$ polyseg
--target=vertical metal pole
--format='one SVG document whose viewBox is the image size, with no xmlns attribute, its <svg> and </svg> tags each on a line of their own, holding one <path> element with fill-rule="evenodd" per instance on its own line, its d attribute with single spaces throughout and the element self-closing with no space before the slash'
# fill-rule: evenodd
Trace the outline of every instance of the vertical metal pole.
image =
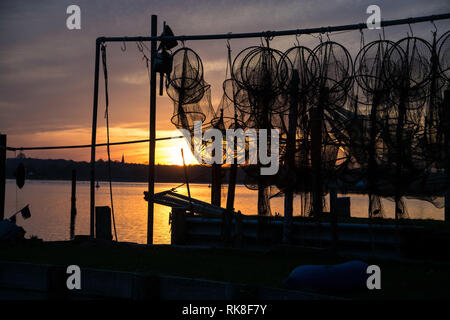
<svg viewBox="0 0 450 320">
<path fill-rule="evenodd" d="M 234 210 L 235 189 L 236 188 L 237 170 L 238 166 L 237 163 L 237 159 L 236 155 L 234 159 L 235 163 L 231 164 L 229 176 L 227 197 L 226 208 L 228 212 L 233 212 Z"/>
<path fill-rule="evenodd" d="M 323 206 L 323 199 L 322 194 L 323 190 L 322 167 L 322 152 L 323 136 L 322 138 L 324 104 L 328 99 L 328 90 L 324 88 L 319 98 L 319 105 L 312 110 L 312 115 L 311 142 L 312 148 L 311 153 L 312 169 L 313 177 L 312 181 L 313 193 L 313 216 L 318 217 L 322 214 Z"/>
<path fill-rule="evenodd" d="M 227 213 L 230 214 L 234 211 L 234 205 L 236 184 L 238 164 L 237 147 L 237 139 L 235 136 L 233 147 L 233 156 L 234 160 L 230 168 L 229 178 L 228 185 L 228 190 L 226 204 Z M 235 130 L 240 128 L 237 118 L 237 113 L 235 101 L 236 101 L 235 96 L 235 90 L 233 90 L 233 96 L 234 118 L 234 125 Z M 231 54 L 231 47 L 227 44 L 228 50 L 228 64 L 231 70 L 232 65 Z"/>
<path fill-rule="evenodd" d="M 90 182 L 90 236 L 93 237 L 95 236 L 95 165 L 96 139 L 97 121 L 98 99 L 99 73 L 99 62 L 101 39 L 96 39 L 95 62 L 94 88 L 93 107 L 92 129 L 91 152 L 91 161 L 90 165 L 91 169 Z"/>
<path fill-rule="evenodd" d="M 446 124 L 445 128 L 445 141 L 446 157 L 445 176 L 446 190 L 445 194 L 445 198 L 444 221 L 450 221 L 450 91 L 448 88 L 444 93 L 444 104 L 445 120 Z"/>
<path fill-rule="evenodd" d="M 222 172 L 222 168 L 221 164 L 212 163 L 212 169 L 211 167 L 212 173 L 211 195 L 211 204 L 217 206 L 221 207 L 221 198 Z"/>
<path fill-rule="evenodd" d="M 154 65 L 154 63 L 157 51 L 157 41 L 151 41 L 151 62 L 150 71 L 151 75 L 150 82 L 150 107 L 149 140 L 149 157 L 148 180 L 148 209 L 147 232 L 147 244 L 153 244 L 153 227 L 154 205 L 153 199 L 154 193 L 155 167 L 155 153 L 156 117 L 156 71 Z M 157 37 L 157 16 L 152 14 L 151 21 L 151 37 Z"/>
<path fill-rule="evenodd" d="M 0 221 L 4 219 L 5 201 L 6 179 L 6 148 L 7 136 L 1 133 L 0 138 Z"/>
<path fill-rule="evenodd" d="M 160 73 L 160 74 L 159 95 L 162 96 L 163 96 L 164 86 L 164 73 Z M 164 21 L 163 24 L 163 28 L 162 35 L 165 35 L 166 25 L 166 21 Z M 161 43 L 161 47 L 163 47 L 162 44 Z M 165 49 L 163 48 L 163 53 Z"/>
<path fill-rule="evenodd" d="M 291 242 L 291 238 L 293 215 L 293 207 L 295 175 L 295 160 L 296 138 L 298 115 L 298 94 L 299 78 L 298 71 L 294 69 L 290 87 L 290 107 L 288 119 L 289 123 L 287 138 L 287 148 L 286 163 L 288 176 L 284 199 L 284 212 L 283 235 L 283 243 L 288 244 Z"/>
<path fill-rule="evenodd" d="M 333 177 L 333 180 L 331 181 L 329 185 L 330 207 L 331 220 L 332 232 L 332 248 L 336 251 L 338 247 L 338 217 L 337 215 L 338 213 L 336 209 L 337 203 L 337 183 L 335 178 Z M 335 175 L 335 172 L 333 172 L 333 176 Z"/>
</svg>

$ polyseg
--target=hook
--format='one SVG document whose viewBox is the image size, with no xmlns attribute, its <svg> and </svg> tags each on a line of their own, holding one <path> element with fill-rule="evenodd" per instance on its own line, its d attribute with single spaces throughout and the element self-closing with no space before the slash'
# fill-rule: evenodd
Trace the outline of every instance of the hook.
<svg viewBox="0 0 450 320">
<path fill-rule="evenodd" d="M 296 40 L 297 47 L 298 45 L 300 47 L 301 46 L 300 43 L 299 38 L 300 40 L 301 35 L 299 34 L 295 34 Z"/>
<path fill-rule="evenodd" d="M 263 36 L 262 38 L 261 36 L 260 40 L 261 44 L 259 45 L 264 46 Z"/>
<path fill-rule="evenodd" d="M 265 36 L 266 44 L 269 49 L 270 46 L 270 41 L 273 40 L 274 37 L 271 31 L 266 31 L 265 34 L 266 34 Z"/>
<path fill-rule="evenodd" d="M 362 28 L 359 29 L 361 37 L 360 44 L 361 48 L 365 46 L 365 42 L 363 30 Z"/>
<path fill-rule="evenodd" d="M 124 40 L 123 43 L 121 47 L 121 51 L 124 52 L 125 52 L 127 48 L 126 49 L 126 44 Z"/>
<path fill-rule="evenodd" d="M 437 27 L 434 22 L 434 20 L 432 20 L 430 21 L 432 25 L 433 25 L 435 29 L 433 33 L 433 31 L 431 31 L 433 35 L 437 34 Z"/>
<path fill-rule="evenodd" d="M 143 51 L 143 46 L 140 42 L 136 42 L 136 45 L 138 49 L 142 54 Z"/>
</svg>

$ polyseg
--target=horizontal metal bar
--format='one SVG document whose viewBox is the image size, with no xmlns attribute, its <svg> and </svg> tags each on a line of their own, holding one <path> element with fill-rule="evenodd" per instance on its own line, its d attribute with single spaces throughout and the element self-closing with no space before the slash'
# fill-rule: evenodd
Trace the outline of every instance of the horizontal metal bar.
<svg viewBox="0 0 450 320">
<path fill-rule="evenodd" d="M 360 30 L 368 28 L 366 23 L 359 23 L 357 24 L 335 26 L 301 29 L 296 29 L 280 31 L 271 31 L 248 33 L 235 33 L 200 35 L 178 36 L 166 37 L 161 36 L 153 37 L 144 36 L 124 37 L 99 37 L 97 40 L 101 42 L 134 42 L 170 40 L 178 40 L 182 41 L 195 40 L 214 40 L 227 39 L 271 37 L 306 34 L 323 33 L 341 31 Z M 381 26 L 383 27 L 407 24 L 421 23 L 422 22 L 450 19 L 450 13 L 443 14 L 431 15 L 426 16 L 392 20 L 381 21 Z"/>
<path fill-rule="evenodd" d="M 87 144 L 89 145 L 83 145 L 61 146 L 39 147 L 20 147 L 16 148 L 12 147 L 6 147 L 6 150 L 11 151 L 34 150 L 43 150 L 64 149 L 85 148 L 89 148 L 93 145 Z M 147 139 L 143 139 L 145 140 L 138 140 L 128 141 L 109 143 L 110 147 L 112 145 L 120 145 L 131 144 L 148 142 L 151 140 Z M 183 136 L 174 136 L 172 137 L 168 137 L 156 138 L 155 141 L 160 141 L 174 139 L 179 139 L 185 137 Z M 105 143 L 100 143 L 102 144 L 97 144 L 94 146 L 98 147 L 102 146 L 106 146 L 109 144 Z"/>
</svg>

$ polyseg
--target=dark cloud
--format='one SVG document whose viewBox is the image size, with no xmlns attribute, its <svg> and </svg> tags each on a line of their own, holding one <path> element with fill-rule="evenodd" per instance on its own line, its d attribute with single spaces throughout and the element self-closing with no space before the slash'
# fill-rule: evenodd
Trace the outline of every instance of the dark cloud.
<svg viewBox="0 0 450 320">
<path fill-rule="evenodd" d="M 10 144 L 28 144 L 30 136 L 38 132 L 74 129 L 88 130 L 91 122 L 91 113 L 93 78 L 94 40 L 99 36 L 149 35 L 150 31 L 150 16 L 154 13 L 159 15 L 160 22 L 166 19 L 176 34 L 233 33 L 313 27 L 363 22 L 367 17 L 365 11 L 368 5 L 376 4 L 381 7 L 383 19 L 391 19 L 450 12 L 450 4 L 447 0 L 355 1 L 343 0 L 337 1 L 315 0 L 296 1 L 292 0 L 238 1 L 175 0 L 157 1 L 140 0 L 132 1 L 103 0 L 43 1 L 1 0 L 0 5 L 0 130 L 9 134 Z M 107 49 L 110 73 L 112 125 L 118 127 L 127 127 L 131 122 L 145 129 L 148 116 L 148 85 L 145 65 L 134 44 L 129 43 L 124 54 L 120 49 L 121 44 L 109 44 Z M 202 41 L 185 43 L 198 51 L 204 62 L 207 80 L 212 86 L 214 101 L 221 96 L 221 83 L 225 76 L 226 64 L 226 49 L 224 41 Z M 172 105 L 168 97 L 158 98 L 158 129 L 174 129 L 170 122 Z M 66 28 L 66 9 L 71 3 L 81 6 L 82 30 L 72 32 Z M 359 48 L 360 36 L 357 32 L 332 36 L 344 42 L 353 52 Z M 231 41 L 234 55 L 246 46 L 259 43 L 260 39 Z M 414 33 L 428 37 L 432 28 L 430 22 L 412 26 Z M 404 36 L 409 29 L 405 26 L 386 29 L 386 33 L 394 39 Z M 284 50 L 295 41 L 294 37 L 273 39 L 272 45 Z M 311 36 L 302 36 L 299 40 L 312 47 L 319 41 Z M 449 22 L 435 22 L 441 31 L 450 29 Z M 365 37 L 369 39 L 378 37 L 378 31 L 366 32 Z M 54 143 L 50 139 L 43 144 Z M 99 122 L 103 120 L 100 111 Z"/>
</svg>

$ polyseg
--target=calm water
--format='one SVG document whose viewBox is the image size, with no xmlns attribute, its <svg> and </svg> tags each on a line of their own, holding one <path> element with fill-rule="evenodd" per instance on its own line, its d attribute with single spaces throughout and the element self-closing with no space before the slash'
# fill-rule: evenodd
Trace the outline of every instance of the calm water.
<svg viewBox="0 0 450 320">
<path fill-rule="evenodd" d="M 7 180 L 6 193 L 6 208 L 5 216 L 8 217 L 26 204 L 30 204 L 32 217 L 24 221 L 20 215 L 17 219 L 17 224 L 23 226 L 26 231 L 26 238 L 35 235 L 45 240 L 65 240 L 69 238 L 71 181 L 27 181 L 22 190 L 16 188 L 14 180 Z M 117 231 L 119 240 L 141 243 L 146 243 L 147 202 L 143 198 L 143 193 L 147 188 L 146 183 L 119 183 L 113 183 L 113 189 Z M 76 234 L 89 234 L 89 182 L 77 182 L 77 203 Z M 169 208 L 155 204 L 154 231 L 154 243 L 161 244 L 170 244 Z M 444 211 L 427 202 L 407 199 L 407 205 L 410 218 L 443 220 Z M 235 208 L 246 214 L 255 214 L 257 210 L 257 191 L 248 190 L 244 185 L 237 185 Z M 360 217 L 367 217 L 368 203 L 367 196 L 357 195 L 351 195 L 351 216 Z M 208 202 L 210 198 L 210 189 L 207 184 L 191 184 L 191 196 Z M 100 183 L 101 187 L 97 189 L 96 206 L 109 205 L 108 183 Z M 271 199 L 272 212 L 283 213 L 283 197 Z M 393 217 L 394 203 L 387 200 L 382 200 L 387 217 Z M 155 187 L 155 192 L 164 191 L 180 184 L 177 183 L 158 183 Z M 300 204 L 300 198 L 295 198 L 294 207 L 295 212 L 299 212 Z M 187 194 L 186 188 L 179 188 L 178 193 Z M 226 199 L 226 188 L 223 188 L 223 199 Z"/>
</svg>

